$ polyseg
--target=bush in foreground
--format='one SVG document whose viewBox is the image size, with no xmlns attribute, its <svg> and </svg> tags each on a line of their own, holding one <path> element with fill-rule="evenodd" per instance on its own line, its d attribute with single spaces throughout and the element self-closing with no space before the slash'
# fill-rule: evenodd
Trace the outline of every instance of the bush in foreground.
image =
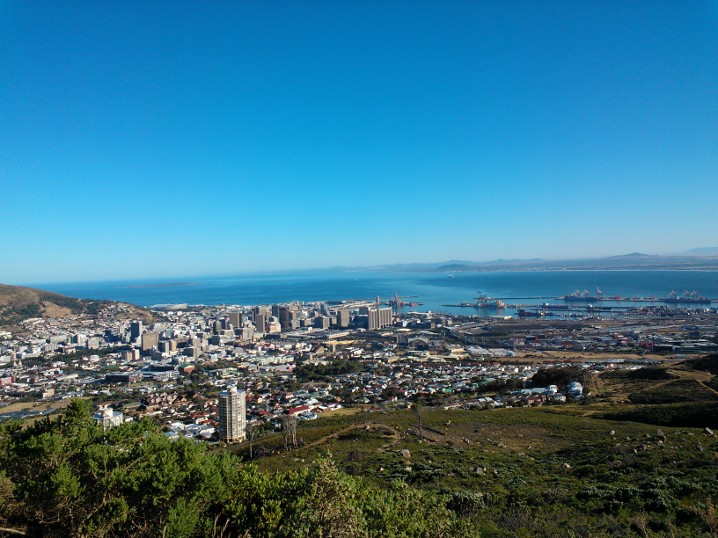
<svg viewBox="0 0 718 538">
<path fill-rule="evenodd" d="M 0 425 L 0 526 L 4 531 L 34 536 L 150 537 L 309 536 L 315 537 L 408 536 L 477 536 L 468 521 L 446 507 L 449 498 L 396 483 L 382 489 L 340 472 L 329 459 L 304 469 L 273 474 L 263 473 L 225 453 L 208 453 L 204 446 L 185 440 L 171 442 L 150 422 L 129 423 L 106 431 L 92 424 L 89 403 L 76 399 L 61 418 L 44 419 L 24 429 L 15 423 Z"/>
</svg>

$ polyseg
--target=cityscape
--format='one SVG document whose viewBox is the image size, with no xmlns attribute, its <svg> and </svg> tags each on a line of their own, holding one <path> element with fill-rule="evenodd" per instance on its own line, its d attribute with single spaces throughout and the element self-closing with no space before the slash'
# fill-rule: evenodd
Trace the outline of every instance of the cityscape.
<svg viewBox="0 0 718 538">
<path fill-rule="evenodd" d="M 0 398 L 7 403 L 26 401 L 51 402 L 86 396 L 98 402 L 96 420 L 105 427 L 146 416 L 159 420 L 170 438 L 182 436 L 201 441 L 231 443 L 245 441 L 247 424 L 281 431 L 285 417 L 314 421 L 320 414 L 354 405 L 410 407 L 415 400 L 438 398 L 445 407 L 483 408 L 577 401 L 585 396 L 578 378 L 563 386 L 523 388 L 496 396 L 496 382 L 524 386 L 544 365 L 589 367 L 594 370 L 634 369 L 670 358 L 699 356 L 718 352 L 718 309 L 706 305 L 637 306 L 616 317 L 601 318 L 600 312 L 585 311 L 580 317 L 554 320 L 505 316 L 453 315 L 398 310 L 376 302 L 348 301 L 242 306 L 164 305 L 146 312 L 154 321 L 114 319 L 125 306 L 109 302 L 96 316 L 87 315 L 70 318 L 31 318 L 23 322 L 24 336 L 3 332 L 0 350 Z M 50 402 L 44 411 L 0 412 L 0 417 L 31 416 L 54 409 Z M 339 363 L 336 373 L 320 374 Z"/>
<path fill-rule="evenodd" d="M 715 0 L 630 2 L 569 1 L 457 2 L 424 1 L 260 2 L 75 2 L 5 0 L 0 7 L 0 538 L 717 538 L 718 522 L 718 5 Z"/>
</svg>

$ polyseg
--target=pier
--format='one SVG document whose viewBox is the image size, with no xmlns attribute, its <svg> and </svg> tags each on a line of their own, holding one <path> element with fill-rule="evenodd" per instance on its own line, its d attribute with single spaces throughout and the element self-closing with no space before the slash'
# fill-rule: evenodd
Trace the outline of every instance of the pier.
<svg viewBox="0 0 718 538">
<path fill-rule="evenodd" d="M 632 302 L 636 303 L 641 302 L 672 304 L 686 304 L 693 305 L 718 303 L 718 298 L 707 298 L 703 301 L 689 300 L 682 301 L 666 300 L 670 298 L 646 297 L 635 297 L 603 296 L 589 300 L 573 299 L 566 302 L 575 303 L 615 302 Z M 517 296 L 515 297 L 496 297 L 491 300 L 509 301 L 528 300 L 544 300 L 565 301 L 564 296 L 527 296 L 523 297 Z M 442 305 L 447 306 L 459 307 L 463 305 L 469 305 L 469 303 L 463 303 L 460 305 Z"/>
</svg>

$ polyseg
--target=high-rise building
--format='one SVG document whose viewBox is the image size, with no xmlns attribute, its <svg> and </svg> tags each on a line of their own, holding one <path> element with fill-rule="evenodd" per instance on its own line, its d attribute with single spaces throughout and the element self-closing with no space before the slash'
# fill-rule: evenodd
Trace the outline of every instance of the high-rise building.
<svg viewBox="0 0 718 538">
<path fill-rule="evenodd" d="M 255 313 L 254 317 L 254 321 L 255 327 L 257 332 L 262 333 L 266 332 L 266 315 L 264 314 Z"/>
<path fill-rule="evenodd" d="M 293 328 L 293 322 L 295 321 L 299 308 L 298 304 L 292 303 L 291 304 L 278 306 L 277 311 L 277 316 L 282 330 L 287 330 Z"/>
<path fill-rule="evenodd" d="M 139 360 L 140 356 L 140 352 L 139 349 L 134 348 L 132 349 L 123 351 L 121 355 L 122 359 L 125 361 L 134 361 Z"/>
<path fill-rule="evenodd" d="M 238 339 L 245 341 L 252 340 L 255 331 L 253 327 L 249 326 L 244 326 L 235 330 L 235 334 L 240 338 Z"/>
<path fill-rule="evenodd" d="M 336 325 L 341 328 L 345 328 L 349 327 L 350 321 L 350 311 L 347 309 L 338 309 L 336 317 Z"/>
<path fill-rule="evenodd" d="M 130 325 L 130 337 L 132 342 L 135 342 L 141 335 L 143 331 L 143 325 L 142 321 L 133 321 Z"/>
<path fill-rule="evenodd" d="M 325 316 L 318 316 L 314 318 L 314 328 L 316 328 L 324 330 L 328 329 L 330 325 L 330 321 L 329 317 Z"/>
<path fill-rule="evenodd" d="M 237 327 L 241 327 L 243 323 L 243 319 L 242 312 L 230 312 L 229 314 L 229 318 L 230 322 L 235 328 Z"/>
<path fill-rule="evenodd" d="M 246 393 L 242 390 L 238 390 L 236 386 L 232 386 L 219 393 L 219 436 L 221 441 L 228 442 L 235 442 L 244 440 L 246 437 Z"/>
<path fill-rule="evenodd" d="M 390 326 L 392 325 L 393 319 L 393 313 L 391 307 L 374 307 L 368 309 L 368 330 L 375 330 Z"/>
<path fill-rule="evenodd" d="M 143 352 L 151 350 L 158 347 L 159 341 L 159 334 L 156 332 L 151 332 L 147 333 L 143 333 L 141 339 L 141 348 Z"/>
</svg>

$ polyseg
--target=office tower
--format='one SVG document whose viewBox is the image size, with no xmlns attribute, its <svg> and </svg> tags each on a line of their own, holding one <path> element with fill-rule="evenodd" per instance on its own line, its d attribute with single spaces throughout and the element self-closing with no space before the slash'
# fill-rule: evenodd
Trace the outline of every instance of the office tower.
<svg viewBox="0 0 718 538">
<path fill-rule="evenodd" d="M 156 332 L 150 332 L 142 334 L 141 339 L 141 347 L 142 351 L 149 351 L 157 347 L 159 342 L 159 334 Z"/>
<path fill-rule="evenodd" d="M 254 321 L 255 327 L 257 332 L 262 333 L 266 332 L 266 314 L 261 314 L 255 313 L 254 317 Z"/>
<path fill-rule="evenodd" d="M 240 340 L 245 341 L 252 340 L 255 331 L 253 327 L 249 326 L 244 326 L 236 329 L 235 333 L 239 338 Z"/>
<path fill-rule="evenodd" d="M 232 386 L 219 393 L 219 437 L 221 441 L 228 442 L 235 442 L 244 440 L 246 436 L 246 393 L 242 390 L 238 390 L 236 386 Z"/>
<path fill-rule="evenodd" d="M 278 319 L 276 317 L 272 316 L 269 321 L 267 325 L 267 333 L 270 334 L 276 334 L 281 332 L 281 326 Z"/>
<path fill-rule="evenodd" d="M 368 309 L 368 330 L 375 330 L 390 326 L 391 326 L 393 319 L 392 309 L 389 307 L 373 307 Z"/>
<path fill-rule="evenodd" d="M 230 312 L 229 314 L 229 318 L 230 322 L 235 328 L 237 327 L 241 327 L 243 322 L 243 317 L 241 312 Z"/>
<path fill-rule="evenodd" d="M 336 320 L 337 326 L 341 328 L 345 328 L 349 327 L 350 321 L 350 314 L 349 310 L 345 309 L 341 309 L 337 311 Z"/>
<path fill-rule="evenodd" d="M 133 349 L 129 350 L 126 350 L 121 353 L 122 360 L 125 361 L 132 361 L 139 360 L 140 356 L 139 350 L 137 349 Z"/>
<path fill-rule="evenodd" d="M 325 316 L 319 316 L 314 318 L 314 328 L 322 329 L 325 330 L 329 328 L 330 322 L 329 317 Z"/>
<path fill-rule="evenodd" d="M 130 325 L 130 337 L 132 342 L 134 342 L 142 335 L 143 331 L 143 325 L 142 321 L 133 321 Z"/>
<path fill-rule="evenodd" d="M 280 324 L 282 330 L 286 330 L 290 328 L 291 320 L 293 319 L 294 305 L 285 305 L 281 306 L 278 306 L 276 316 Z"/>
</svg>

